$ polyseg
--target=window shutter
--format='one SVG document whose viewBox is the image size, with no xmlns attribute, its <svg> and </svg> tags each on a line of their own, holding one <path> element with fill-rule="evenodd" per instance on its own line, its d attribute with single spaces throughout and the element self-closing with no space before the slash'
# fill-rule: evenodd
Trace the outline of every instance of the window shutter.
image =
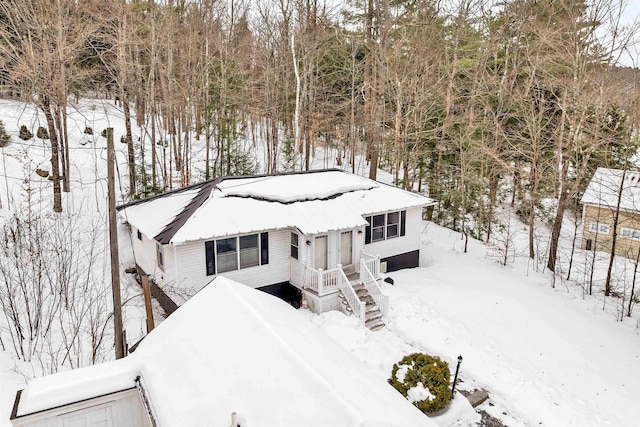
<svg viewBox="0 0 640 427">
<path fill-rule="evenodd" d="M 265 232 L 260 234 L 261 259 L 260 265 L 265 265 L 269 263 L 269 259 L 268 238 L 268 234 L 269 233 Z"/>
<path fill-rule="evenodd" d="M 406 232 L 406 226 L 405 228 L 406 218 L 406 211 L 404 210 L 401 211 L 400 226 L 400 236 L 405 236 Z"/>
<path fill-rule="evenodd" d="M 205 241 L 206 264 L 206 272 L 207 276 L 214 275 L 215 273 L 215 251 L 214 247 L 215 241 Z"/>
<path fill-rule="evenodd" d="M 365 229 L 365 244 L 370 244 L 371 242 L 371 221 L 372 221 L 371 217 L 366 217 L 366 219 L 368 223 Z"/>
</svg>

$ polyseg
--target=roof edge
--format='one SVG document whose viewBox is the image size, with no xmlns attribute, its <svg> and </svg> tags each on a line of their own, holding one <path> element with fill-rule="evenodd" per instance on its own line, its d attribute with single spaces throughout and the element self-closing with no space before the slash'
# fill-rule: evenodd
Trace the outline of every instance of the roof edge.
<svg viewBox="0 0 640 427">
<path fill-rule="evenodd" d="M 127 391 L 135 390 L 137 388 L 134 386 L 128 388 L 117 390 L 99 395 L 59 405 L 53 407 L 40 410 L 21 415 L 17 415 L 17 412 L 21 395 L 24 390 L 19 390 L 16 394 L 16 400 L 14 403 L 14 407 L 11 415 L 10 420 L 20 419 L 40 414 L 48 411 L 52 411 L 73 405 L 86 402 L 94 399 L 98 399 L 104 397 Z"/>
<path fill-rule="evenodd" d="M 280 172 L 263 174 L 231 176 L 223 176 L 192 184 L 148 197 L 129 202 L 116 206 L 117 211 L 153 200 L 184 191 L 215 183 L 214 187 L 221 182 L 225 180 L 256 178 L 268 177 L 272 176 L 293 175 L 316 173 L 322 172 L 335 171 L 351 174 L 351 172 L 336 168 L 328 168 L 324 169 L 320 169 L 301 171 Z"/>
</svg>

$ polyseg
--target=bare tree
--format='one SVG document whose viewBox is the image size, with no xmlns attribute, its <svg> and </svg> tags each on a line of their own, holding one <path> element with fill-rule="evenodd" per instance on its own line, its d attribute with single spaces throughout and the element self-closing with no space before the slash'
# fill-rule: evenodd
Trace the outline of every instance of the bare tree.
<svg viewBox="0 0 640 427">
<path fill-rule="evenodd" d="M 8 0 L 0 3 L 0 14 L 4 17 L 3 24 L 0 28 L 0 65 L 7 71 L 6 76 L 14 87 L 14 91 L 24 99 L 37 105 L 46 117 L 51 149 L 51 171 L 48 178 L 53 184 L 53 211 L 62 212 L 61 182 L 65 181 L 64 190 L 69 191 L 70 164 L 66 123 L 67 98 L 70 88 L 75 85 L 79 86 L 86 76 L 85 72 L 77 67 L 77 58 L 87 39 L 94 29 L 91 23 L 78 19 L 80 15 L 79 4 L 71 0 L 36 0 L 30 1 Z"/>
<path fill-rule="evenodd" d="M 106 352 L 112 344 L 107 338 L 113 332 L 109 329 L 107 299 L 105 295 L 104 276 L 98 262 L 103 255 L 98 243 L 101 235 L 100 224 L 72 214 L 53 216 L 43 214 L 24 205 L 12 213 L 0 230 L 0 309 L 3 320 L 0 324 L 0 335 L 4 342 L 9 342 L 16 356 L 34 366 L 34 373 L 43 374 L 55 372 L 64 364 L 74 368 L 103 361 Z"/>
</svg>

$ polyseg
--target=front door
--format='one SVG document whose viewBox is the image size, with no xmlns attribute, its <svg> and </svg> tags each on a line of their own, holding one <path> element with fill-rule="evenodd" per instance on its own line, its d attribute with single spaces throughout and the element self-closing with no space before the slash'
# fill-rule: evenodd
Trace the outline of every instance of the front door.
<svg viewBox="0 0 640 427">
<path fill-rule="evenodd" d="M 325 235 L 323 236 L 319 236 L 315 237 L 315 269 L 319 269 L 321 268 L 325 270 L 327 269 L 327 236 Z"/>
<path fill-rule="evenodd" d="M 352 231 L 341 232 L 340 241 L 340 263 L 344 266 L 348 266 L 353 263 L 352 252 L 352 247 L 353 237 Z"/>
</svg>

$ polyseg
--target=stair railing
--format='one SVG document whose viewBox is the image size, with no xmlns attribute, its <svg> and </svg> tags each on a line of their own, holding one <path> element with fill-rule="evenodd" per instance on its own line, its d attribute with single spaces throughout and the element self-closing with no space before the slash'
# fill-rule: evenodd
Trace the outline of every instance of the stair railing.
<svg viewBox="0 0 640 427">
<path fill-rule="evenodd" d="M 383 316 L 387 317 L 389 310 L 389 297 L 383 293 L 374 275 L 368 267 L 367 263 L 364 259 L 360 259 L 360 279 L 376 304 Z"/>
<path fill-rule="evenodd" d="M 359 318 L 362 325 L 365 325 L 366 310 L 366 306 L 365 302 L 361 301 L 358 297 L 343 269 L 341 264 L 338 264 L 337 268 L 338 272 L 338 281 L 337 279 L 338 286 L 355 315 Z"/>
</svg>

